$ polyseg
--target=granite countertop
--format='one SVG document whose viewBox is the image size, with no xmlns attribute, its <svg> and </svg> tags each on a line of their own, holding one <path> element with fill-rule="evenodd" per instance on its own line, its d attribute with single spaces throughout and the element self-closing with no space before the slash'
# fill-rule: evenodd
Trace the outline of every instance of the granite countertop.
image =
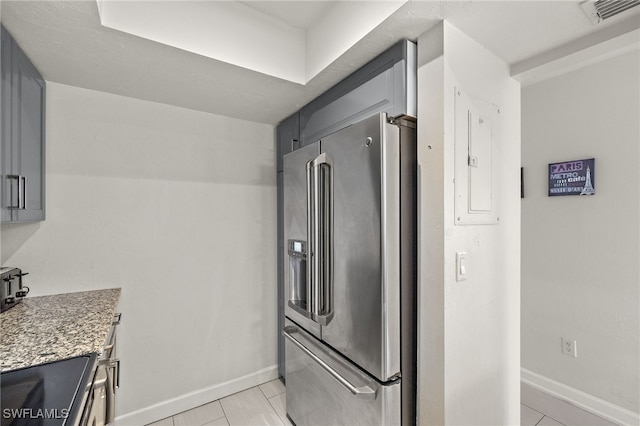
<svg viewBox="0 0 640 426">
<path fill-rule="evenodd" d="M 35 297 L 27 297 L 19 304 L 0 314 L 0 371 L 7 371 L 65 359 L 82 355 L 101 352 L 111 325 L 120 294 L 120 288 Z"/>
</svg>

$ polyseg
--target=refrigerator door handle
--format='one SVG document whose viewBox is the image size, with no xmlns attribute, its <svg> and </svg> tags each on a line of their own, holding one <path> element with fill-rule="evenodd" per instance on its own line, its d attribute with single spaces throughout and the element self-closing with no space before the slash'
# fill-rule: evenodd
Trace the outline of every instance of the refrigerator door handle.
<svg viewBox="0 0 640 426">
<path fill-rule="evenodd" d="M 359 387 L 355 386 L 351 383 L 339 373 L 331 367 L 295 338 L 292 334 L 298 331 L 296 327 L 290 326 L 286 326 L 283 331 L 285 338 L 292 342 L 297 347 L 312 359 L 323 369 L 348 390 L 352 394 L 358 399 L 367 400 L 376 400 L 376 391 L 369 386 L 365 385 Z"/>
<path fill-rule="evenodd" d="M 317 234 L 316 213 L 316 175 L 313 167 L 309 165 L 313 162 L 313 160 L 306 163 L 307 203 L 307 241 L 308 247 L 306 275 L 306 306 L 307 316 L 312 319 L 314 315 L 317 302 L 316 297 L 316 275 L 315 267 L 317 256 L 317 251 L 316 240 Z"/>
<path fill-rule="evenodd" d="M 332 270 L 333 260 L 333 162 L 328 153 L 322 153 L 315 159 L 307 162 L 308 207 L 307 211 L 308 217 L 308 238 L 311 255 L 310 267 L 308 269 L 308 293 L 311 318 L 321 325 L 327 325 L 333 317 L 333 275 Z"/>
</svg>

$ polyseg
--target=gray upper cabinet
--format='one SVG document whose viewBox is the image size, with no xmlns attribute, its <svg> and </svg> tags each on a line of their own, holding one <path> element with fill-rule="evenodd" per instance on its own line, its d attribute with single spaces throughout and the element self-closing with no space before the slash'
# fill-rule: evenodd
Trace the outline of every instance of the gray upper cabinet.
<svg viewBox="0 0 640 426">
<path fill-rule="evenodd" d="M 299 114 L 297 113 L 280 122 L 277 128 L 277 172 L 283 172 L 283 164 L 282 160 L 284 155 L 297 148 L 299 144 Z"/>
<path fill-rule="evenodd" d="M 391 117 L 406 115 L 415 117 L 417 100 L 417 47 L 415 43 L 403 39 L 329 90 L 305 106 L 300 110 L 299 127 L 301 145 L 305 146 L 341 129 L 374 115 L 384 112 Z"/>
<path fill-rule="evenodd" d="M 299 147 L 299 112 L 282 121 L 278 126 L 276 136 L 277 142 L 276 146 L 277 150 L 277 238 L 277 268 L 278 314 L 277 318 L 279 331 L 284 327 L 284 288 L 283 283 L 284 279 L 283 260 L 284 243 L 283 238 L 284 233 L 283 228 L 283 156 L 286 154 Z M 284 355 L 279 358 L 278 368 L 280 374 L 283 378 L 285 374 L 284 363 Z M 280 338 L 278 342 L 280 354 L 284 354 L 284 341 Z"/>
<path fill-rule="evenodd" d="M 1 78 L 2 110 L 0 115 L 2 120 L 1 144 L 1 186 L 2 190 L 1 205 L 1 222 L 25 222 L 45 220 L 45 162 L 44 158 L 45 136 L 45 83 L 41 75 L 3 26 L 1 37 Z"/>
</svg>

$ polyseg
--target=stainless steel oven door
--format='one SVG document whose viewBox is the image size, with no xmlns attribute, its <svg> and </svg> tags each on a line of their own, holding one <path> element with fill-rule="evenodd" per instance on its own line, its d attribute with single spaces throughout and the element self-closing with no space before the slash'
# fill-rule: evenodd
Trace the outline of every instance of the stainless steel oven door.
<svg viewBox="0 0 640 426">
<path fill-rule="evenodd" d="M 94 379 L 85 408 L 85 412 L 80 423 L 81 426 L 105 426 L 107 423 L 107 412 L 106 408 L 107 404 L 107 371 L 103 366 L 99 366 Z"/>
<path fill-rule="evenodd" d="M 119 313 L 114 316 L 112 324 L 102 356 L 99 363 L 104 369 L 106 373 L 106 384 L 105 388 L 106 396 L 106 424 L 113 422 L 115 418 L 115 398 L 116 390 L 119 386 L 120 366 L 120 360 L 116 358 L 116 327 L 120 324 L 121 314 Z"/>
<path fill-rule="evenodd" d="M 120 360 L 116 358 L 116 327 L 120 322 L 121 314 L 117 314 L 114 318 L 102 354 L 97 362 L 98 366 L 85 408 L 84 414 L 80 426 L 104 426 L 114 421 L 115 417 L 115 396 L 116 390 L 119 386 L 119 375 Z"/>
<path fill-rule="evenodd" d="M 106 372 L 106 384 L 105 388 L 106 396 L 106 417 L 107 423 L 113 422 L 115 418 L 115 398 L 116 390 L 119 386 L 119 367 L 120 359 L 109 358 L 104 361 L 104 368 Z"/>
</svg>

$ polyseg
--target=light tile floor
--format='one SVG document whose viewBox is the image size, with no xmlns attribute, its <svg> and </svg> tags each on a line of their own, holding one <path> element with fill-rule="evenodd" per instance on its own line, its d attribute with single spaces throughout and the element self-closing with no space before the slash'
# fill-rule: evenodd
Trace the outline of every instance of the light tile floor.
<svg viewBox="0 0 640 426">
<path fill-rule="evenodd" d="M 263 384 L 161 420 L 147 426 L 293 426 L 286 416 L 285 403 L 286 390 L 281 380 L 277 379 Z M 614 424 L 565 402 L 523 384 L 521 390 L 521 426 L 615 426 Z"/>
<path fill-rule="evenodd" d="M 286 417 L 285 402 L 285 386 L 277 379 L 181 413 L 148 425 L 149 426 L 257 426 L 293 426 Z"/>
</svg>

